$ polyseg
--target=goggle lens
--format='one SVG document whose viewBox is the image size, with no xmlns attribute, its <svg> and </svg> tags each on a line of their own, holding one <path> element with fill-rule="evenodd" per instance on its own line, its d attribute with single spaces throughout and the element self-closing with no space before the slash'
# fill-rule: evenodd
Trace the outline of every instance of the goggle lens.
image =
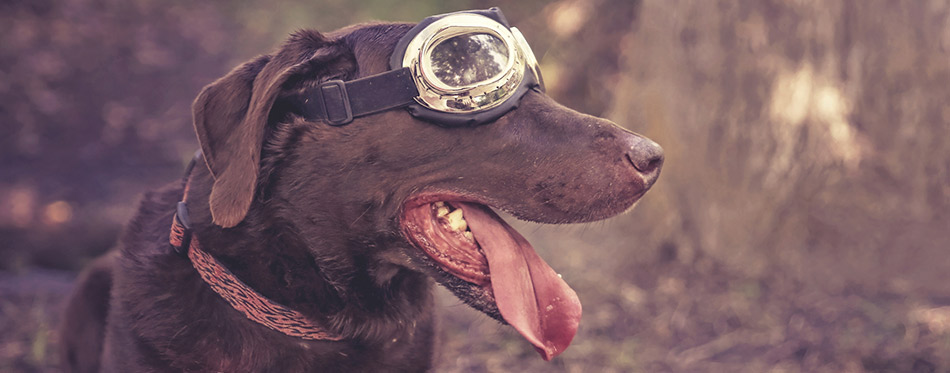
<svg viewBox="0 0 950 373">
<path fill-rule="evenodd" d="M 444 84 L 458 88 L 474 85 L 491 79 L 504 71 L 507 67 L 509 52 L 505 43 L 496 36 L 486 33 L 473 33 L 454 36 L 441 42 L 431 48 L 431 66 L 433 74 Z"/>
</svg>

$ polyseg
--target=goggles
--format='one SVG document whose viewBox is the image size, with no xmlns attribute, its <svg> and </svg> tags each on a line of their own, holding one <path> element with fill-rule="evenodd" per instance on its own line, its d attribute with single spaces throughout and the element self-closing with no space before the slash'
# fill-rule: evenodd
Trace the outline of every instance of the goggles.
<svg viewBox="0 0 950 373">
<path fill-rule="evenodd" d="M 530 47 L 519 30 L 509 25 L 498 7 L 486 10 L 466 11 L 428 17 L 410 30 L 397 44 L 390 60 L 390 71 L 350 81 L 330 80 L 306 92 L 297 106 L 305 117 L 323 120 L 334 126 L 347 124 L 355 118 L 405 106 L 412 116 L 444 126 L 476 125 L 492 122 L 516 107 L 522 96 L 532 89 L 543 91 L 543 84 L 538 63 Z"/>
</svg>

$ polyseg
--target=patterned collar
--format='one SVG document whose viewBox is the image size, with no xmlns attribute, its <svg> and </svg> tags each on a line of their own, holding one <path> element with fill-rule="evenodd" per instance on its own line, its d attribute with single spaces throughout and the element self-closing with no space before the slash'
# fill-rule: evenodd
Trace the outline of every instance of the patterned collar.
<svg viewBox="0 0 950 373">
<path fill-rule="evenodd" d="M 184 180 L 185 188 L 183 200 L 178 203 L 177 210 L 172 223 L 169 241 L 175 251 L 188 257 L 202 279 L 206 283 L 233 308 L 243 314 L 249 319 L 271 329 L 290 336 L 307 340 L 330 341 L 340 341 L 342 337 L 331 334 L 318 324 L 299 312 L 282 305 L 266 297 L 253 289 L 240 280 L 227 268 L 210 254 L 203 250 L 191 227 L 185 202 L 187 198 L 190 175 L 196 161 L 201 155 L 199 150 L 186 170 Z"/>
</svg>

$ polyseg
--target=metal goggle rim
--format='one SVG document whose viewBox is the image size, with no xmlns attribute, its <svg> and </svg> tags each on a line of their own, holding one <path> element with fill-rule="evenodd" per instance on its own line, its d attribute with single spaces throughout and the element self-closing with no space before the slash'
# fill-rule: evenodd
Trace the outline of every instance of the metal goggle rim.
<svg viewBox="0 0 950 373">
<path fill-rule="evenodd" d="M 421 105 L 434 110 L 451 113 L 464 113 L 489 109 L 500 105 L 512 97 L 524 78 L 525 70 L 529 69 L 537 82 L 541 84 L 540 70 L 536 58 L 520 31 L 515 27 L 508 27 L 491 18 L 477 14 L 453 14 L 438 20 L 427 26 L 408 44 L 403 60 L 403 67 L 410 68 L 419 93 L 415 100 Z M 485 33 L 496 37 L 504 43 L 508 53 L 508 58 L 505 68 L 495 76 L 479 82 L 459 87 L 446 84 L 436 77 L 432 71 L 431 49 L 442 42 L 456 36 Z"/>
</svg>

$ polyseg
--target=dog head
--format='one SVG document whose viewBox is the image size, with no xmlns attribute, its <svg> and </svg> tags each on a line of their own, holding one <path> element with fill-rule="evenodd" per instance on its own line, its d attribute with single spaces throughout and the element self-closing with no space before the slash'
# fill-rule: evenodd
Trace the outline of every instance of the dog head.
<svg viewBox="0 0 950 373">
<path fill-rule="evenodd" d="M 580 318 L 580 305 L 575 294 L 533 250 L 526 240 L 492 211 L 497 208 L 524 220 L 546 223 L 590 222 L 626 211 L 656 182 L 663 159 L 660 146 L 607 120 L 568 110 L 535 88 L 520 97 L 517 107 L 492 122 L 475 126 L 447 127 L 418 119 L 400 107 L 361 117 L 341 127 L 307 119 L 290 104 L 310 89 L 330 79 L 350 80 L 385 72 L 397 43 L 413 26 L 408 24 L 372 24 L 350 27 L 325 35 L 309 31 L 295 33 L 274 55 L 257 57 L 202 90 L 194 104 L 195 130 L 214 181 L 207 204 L 215 224 L 225 229 L 246 224 L 249 211 L 264 218 L 255 221 L 299 238 L 338 291 L 345 294 L 350 283 L 372 284 L 382 294 L 395 299 L 403 277 L 426 273 L 470 305 L 503 322 L 511 324 L 548 359 L 562 352 L 572 340 Z"/>
</svg>

